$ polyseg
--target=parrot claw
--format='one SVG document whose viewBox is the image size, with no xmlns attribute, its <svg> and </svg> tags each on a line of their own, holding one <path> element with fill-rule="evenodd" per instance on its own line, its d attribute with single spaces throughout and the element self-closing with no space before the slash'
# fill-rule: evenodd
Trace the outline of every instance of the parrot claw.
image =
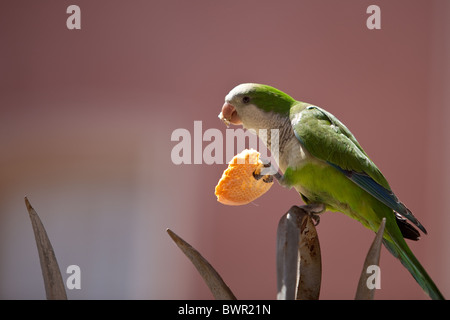
<svg viewBox="0 0 450 320">
<path fill-rule="evenodd" d="M 302 208 L 306 211 L 307 211 L 314 223 L 314 226 L 318 226 L 320 222 L 320 216 L 319 214 L 325 211 L 326 208 L 324 204 L 320 203 L 313 203 L 300 207 Z"/>
<path fill-rule="evenodd" d="M 253 176 L 256 180 L 260 180 L 263 176 L 261 174 L 257 174 L 256 171 L 257 170 L 253 171 Z"/>
<path fill-rule="evenodd" d="M 274 174 L 266 174 L 256 173 L 256 169 L 254 172 L 253 170 L 253 177 L 257 180 L 263 179 L 263 182 L 268 183 L 272 183 L 275 176 L 275 180 L 276 178 L 279 183 L 282 178 L 282 175 L 278 172 L 277 172 Z M 264 164 L 264 168 L 268 168 L 271 166 L 269 162 L 268 166 L 267 164 Z"/>
<path fill-rule="evenodd" d="M 263 179 L 263 182 L 268 183 L 272 183 L 273 181 L 274 175 L 270 173 L 262 174 L 263 173 L 261 172 L 266 170 L 262 170 L 258 173 L 255 172 L 257 171 L 256 169 L 253 173 L 253 177 L 257 180 Z M 267 160 L 261 159 L 263 163 L 263 168 L 268 169 L 266 168 L 271 168 L 271 162 Z M 277 176 L 276 178 L 278 179 Z"/>
<path fill-rule="evenodd" d="M 273 175 L 265 175 L 258 173 L 256 173 L 256 169 L 254 172 L 253 170 L 253 177 L 257 180 L 263 179 L 263 182 L 268 183 L 272 183 L 273 181 Z"/>
<path fill-rule="evenodd" d="M 271 183 L 273 182 L 273 178 L 275 178 L 281 186 L 288 188 L 290 188 L 290 186 L 285 183 L 283 178 L 285 177 L 272 166 L 271 161 L 265 159 L 261 159 L 263 163 L 263 168 L 260 173 L 256 173 L 256 169 L 253 173 L 253 177 L 257 180 L 261 180 L 259 179 L 264 178 L 263 181 L 267 183 Z"/>
<path fill-rule="evenodd" d="M 320 221 L 320 216 L 317 214 L 310 214 L 312 221 L 313 219 L 314 225 L 315 227 L 319 225 Z"/>
</svg>

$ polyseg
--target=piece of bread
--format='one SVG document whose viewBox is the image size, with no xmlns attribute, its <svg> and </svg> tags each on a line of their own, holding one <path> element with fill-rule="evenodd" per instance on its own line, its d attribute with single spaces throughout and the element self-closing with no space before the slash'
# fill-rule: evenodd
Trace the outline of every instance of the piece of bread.
<svg viewBox="0 0 450 320">
<path fill-rule="evenodd" d="M 228 167 L 224 172 L 215 189 L 217 200 L 223 204 L 230 205 L 243 205 L 253 201 L 268 191 L 273 184 L 273 182 L 265 182 L 266 176 L 258 180 L 253 176 L 253 171 L 258 175 L 263 167 L 263 162 L 259 159 L 260 153 L 253 149 L 245 149 L 231 160 Z"/>
</svg>

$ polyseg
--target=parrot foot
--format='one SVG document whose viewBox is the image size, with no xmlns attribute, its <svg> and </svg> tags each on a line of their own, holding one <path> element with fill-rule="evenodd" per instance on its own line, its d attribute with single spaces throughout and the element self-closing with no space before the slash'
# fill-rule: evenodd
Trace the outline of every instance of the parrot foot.
<svg viewBox="0 0 450 320">
<path fill-rule="evenodd" d="M 279 172 L 271 173 L 270 172 L 265 174 L 261 173 L 265 170 L 261 170 L 261 172 L 260 173 L 256 173 L 256 169 L 253 173 L 253 177 L 257 180 L 263 179 L 263 182 L 268 183 L 272 183 L 274 177 L 279 182 L 282 180 L 283 176 Z M 270 161 L 266 163 L 263 163 L 263 166 L 265 169 L 273 167 Z"/>
<path fill-rule="evenodd" d="M 300 207 L 305 210 L 310 216 L 314 223 L 314 226 L 318 226 L 320 222 L 320 216 L 319 214 L 324 212 L 326 208 L 324 204 L 320 203 L 314 203 L 306 205 Z"/>
<path fill-rule="evenodd" d="M 268 183 L 272 183 L 273 181 L 273 175 L 265 175 L 258 173 L 256 173 L 256 169 L 253 173 L 253 177 L 257 180 L 263 179 L 263 182 Z"/>
</svg>

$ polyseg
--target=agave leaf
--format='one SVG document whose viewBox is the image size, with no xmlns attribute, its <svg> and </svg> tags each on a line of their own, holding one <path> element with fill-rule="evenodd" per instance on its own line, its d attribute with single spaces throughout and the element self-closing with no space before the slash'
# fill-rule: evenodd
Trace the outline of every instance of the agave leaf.
<svg viewBox="0 0 450 320">
<path fill-rule="evenodd" d="M 311 207 L 307 206 L 300 207 L 294 206 L 280 219 L 277 232 L 277 286 L 278 290 L 277 299 L 282 300 L 291 300 L 295 299 L 304 300 L 315 300 L 319 299 L 321 280 L 321 258 L 320 247 L 317 233 L 313 222 L 311 218 Z"/>
<path fill-rule="evenodd" d="M 202 277 L 212 293 L 215 299 L 220 300 L 236 300 L 236 298 L 232 292 L 215 269 L 211 265 L 198 251 L 171 230 L 167 229 L 166 231 L 175 243 L 181 250 L 190 260 L 196 268 Z"/>
<path fill-rule="evenodd" d="M 356 294 L 355 296 L 355 300 L 373 300 L 374 298 L 375 289 L 370 289 L 367 283 L 368 279 L 372 274 L 367 272 L 370 265 L 371 266 L 379 266 L 379 262 L 380 258 L 381 248 L 386 220 L 386 218 L 383 218 L 380 224 L 380 226 L 373 242 L 366 257 L 359 281 Z"/>
<path fill-rule="evenodd" d="M 43 225 L 38 215 L 25 196 L 25 202 L 31 221 L 34 233 L 39 256 L 41 268 L 45 286 L 46 296 L 47 300 L 66 300 L 67 298 L 63 280 L 60 271 L 53 248 Z"/>
</svg>

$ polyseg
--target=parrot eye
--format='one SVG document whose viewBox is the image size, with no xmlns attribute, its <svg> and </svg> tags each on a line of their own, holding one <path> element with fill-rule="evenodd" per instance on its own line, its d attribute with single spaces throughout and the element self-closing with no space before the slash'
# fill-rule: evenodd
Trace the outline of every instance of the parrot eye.
<svg viewBox="0 0 450 320">
<path fill-rule="evenodd" d="M 246 96 L 245 95 L 242 99 L 243 103 L 247 104 L 248 103 L 250 102 L 250 97 Z"/>
</svg>

